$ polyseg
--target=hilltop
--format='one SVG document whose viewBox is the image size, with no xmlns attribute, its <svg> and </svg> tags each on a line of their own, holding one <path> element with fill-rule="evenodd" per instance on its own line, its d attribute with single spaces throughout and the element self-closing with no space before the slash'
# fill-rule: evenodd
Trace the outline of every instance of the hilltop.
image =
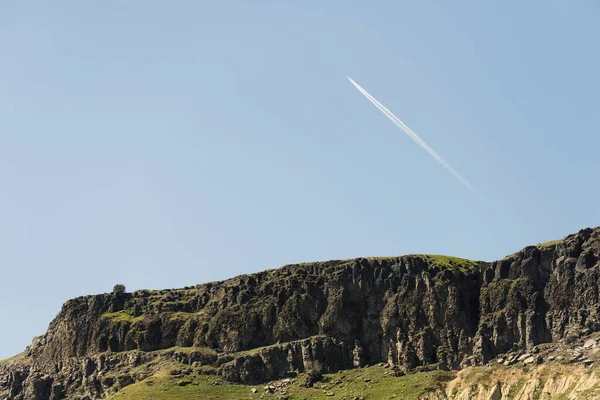
<svg viewBox="0 0 600 400">
<path fill-rule="evenodd" d="M 600 274 L 600 228 L 586 229 L 557 241 L 533 245 L 493 263 L 436 255 L 408 255 L 396 257 L 365 258 L 287 265 L 282 268 L 179 289 L 112 293 L 81 297 L 66 302 L 43 336 L 36 338 L 22 354 L 0 362 L 0 398 L 14 399 L 179 398 L 314 398 L 327 397 L 386 398 L 395 395 L 407 398 L 467 398 L 497 390 L 499 398 L 541 395 L 545 387 L 556 396 L 576 393 L 579 398 L 596 389 L 595 366 L 596 342 L 585 347 L 600 329 L 600 303 L 598 285 Z M 571 375 L 573 382 L 558 384 L 559 376 Z M 579 378 L 588 382 L 579 388 Z"/>
</svg>

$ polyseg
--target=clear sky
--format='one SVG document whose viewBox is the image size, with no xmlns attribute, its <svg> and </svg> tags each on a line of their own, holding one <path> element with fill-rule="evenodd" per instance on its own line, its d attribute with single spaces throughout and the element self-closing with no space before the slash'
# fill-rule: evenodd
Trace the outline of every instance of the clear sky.
<svg viewBox="0 0 600 400">
<path fill-rule="evenodd" d="M 600 7 L 596 1 L 369 1 L 236 2 L 230 1 L 113 1 L 32 1 L 2 2 L 0 13 L 0 359 L 19 352 L 47 327 L 66 299 L 109 291 L 119 282 L 130 290 L 189 286 L 298 262 L 366 256 L 435 253 L 485 260 L 496 260 L 529 244 L 558 238 L 584 227 L 600 225 L 599 174 Z M 484 203 L 397 128 L 347 81 L 348 74 L 418 134 L 488 200 Z"/>
</svg>

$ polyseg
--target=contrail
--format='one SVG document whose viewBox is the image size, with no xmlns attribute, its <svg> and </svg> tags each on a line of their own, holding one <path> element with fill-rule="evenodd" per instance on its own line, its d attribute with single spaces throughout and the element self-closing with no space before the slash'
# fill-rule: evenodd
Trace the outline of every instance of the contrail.
<svg viewBox="0 0 600 400">
<path fill-rule="evenodd" d="M 349 81 L 374 105 L 402 130 L 414 141 L 463 184 L 472 192 L 482 199 L 485 200 L 483 196 L 463 177 L 455 170 L 438 154 L 415 133 L 390 111 L 353 80 L 348 76 L 346 76 Z"/>
</svg>

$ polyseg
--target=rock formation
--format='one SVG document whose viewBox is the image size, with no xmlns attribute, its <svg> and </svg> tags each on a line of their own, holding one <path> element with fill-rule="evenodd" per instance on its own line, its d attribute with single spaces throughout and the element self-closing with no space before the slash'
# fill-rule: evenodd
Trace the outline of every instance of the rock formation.
<svg viewBox="0 0 600 400">
<path fill-rule="evenodd" d="M 583 230 L 562 240 L 528 247 L 499 261 L 488 263 L 441 256 L 413 255 L 384 258 L 367 258 L 289 265 L 278 269 L 175 290 L 119 292 L 77 298 L 67 301 L 44 335 L 34 340 L 24 353 L 0 364 L 0 399 L 31 399 L 100 398 L 144 377 L 144 373 L 113 376 L 109 372 L 124 366 L 130 367 L 167 357 L 177 357 L 186 364 L 198 363 L 214 366 L 213 372 L 233 382 L 256 383 L 317 367 L 326 372 L 384 362 L 406 371 L 421 368 L 457 369 L 469 365 L 480 365 L 508 352 L 531 348 L 542 343 L 572 342 L 584 335 L 600 330 L 600 228 Z"/>
</svg>

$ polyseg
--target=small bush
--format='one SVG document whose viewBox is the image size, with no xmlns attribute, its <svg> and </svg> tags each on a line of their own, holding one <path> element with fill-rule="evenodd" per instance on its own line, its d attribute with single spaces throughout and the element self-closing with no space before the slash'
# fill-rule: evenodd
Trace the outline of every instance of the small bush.
<svg viewBox="0 0 600 400">
<path fill-rule="evenodd" d="M 125 285 L 121 284 L 116 284 L 113 289 L 113 292 L 111 292 L 115 295 L 121 295 L 125 293 L 126 292 L 126 288 Z"/>
</svg>

